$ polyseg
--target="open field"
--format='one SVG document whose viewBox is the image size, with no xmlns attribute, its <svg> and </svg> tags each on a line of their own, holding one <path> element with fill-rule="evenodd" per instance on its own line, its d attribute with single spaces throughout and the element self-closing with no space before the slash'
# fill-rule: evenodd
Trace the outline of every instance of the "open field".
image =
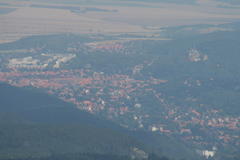
<svg viewBox="0 0 240 160">
<path fill-rule="evenodd" d="M 33 35 L 43 34 L 62 33 L 109 33 L 114 32 L 112 33 L 121 32 L 145 32 L 145 30 L 139 26 L 127 25 L 123 23 L 113 22 L 109 22 L 98 19 L 90 18 L 72 13 L 70 11 L 57 9 L 37 8 L 25 7 L 21 7 L 14 12 L 1 16 L 0 19 L 1 27 L 0 25 L 1 39 L 2 41 L 6 40 L 7 41 L 13 39 L 17 39 L 24 36 Z"/>
<path fill-rule="evenodd" d="M 87 5 L 82 1 L 59 1 L 59 3 L 53 5 L 49 2 L 43 1 L 18 1 L 10 0 L 7 4 L 0 0 L 0 9 L 4 10 L 13 8 L 10 13 L 0 14 L 0 43 L 12 41 L 31 35 L 36 35 L 60 33 L 76 33 L 80 34 L 84 33 L 99 34 L 114 34 L 129 33 L 137 35 L 139 34 L 152 35 L 160 32 L 161 27 L 181 25 L 204 24 L 215 24 L 231 22 L 238 20 L 240 17 L 240 10 L 238 9 L 219 8 L 213 5 L 205 6 L 202 3 L 198 5 L 180 5 L 164 3 L 138 3 L 138 6 L 133 2 L 129 2 L 125 1 L 121 2 L 116 2 L 109 0 L 101 0 L 102 3 L 93 1 Z"/>
</svg>

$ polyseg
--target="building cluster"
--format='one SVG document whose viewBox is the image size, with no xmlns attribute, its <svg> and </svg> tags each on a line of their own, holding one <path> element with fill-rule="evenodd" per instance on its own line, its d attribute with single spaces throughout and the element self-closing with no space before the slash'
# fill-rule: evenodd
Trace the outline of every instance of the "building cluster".
<svg viewBox="0 0 240 160">
<path fill-rule="evenodd" d="M 124 126 L 134 130 L 140 129 L 167 135 L 172 135 L 180 137 L 185 143 L 189 143 L 196 146 L 209 146 L 213 145 L 206 135 L 208 135 L 214 139 L 214 141 L 224 145 L 229 144 L 240 145 L 239 138 L 240 140 L 240 117 L 228 116 L 221 115 L 221 111 L 210 109 L 204 113 L 197 108 L 190 107 L 184 108 L 168 102 L 165 95 L 157 90 L 155 86 L 162 85 L 169 82 L 166 80 L 158 79 L 151 77 L 147 79 L 136 79 L 129 75 L 118 74 L 108 75 L 102 72 L 95 72 L 88 69 L 77 69 L 75 70 L 69 70 L 22 72 L 19 71 L 15 72 L 0 72 L 0 81 L 6 82 L 19 87 L 28 86 L 45 89 L 47 93 L 52 94 L 57 96 L 65 101 L 75 104 L 80 109 L 106 117 Z M 207 157 L 212 157 L 212 151 L 206 152 L 202 153 Z"/>
</svg>

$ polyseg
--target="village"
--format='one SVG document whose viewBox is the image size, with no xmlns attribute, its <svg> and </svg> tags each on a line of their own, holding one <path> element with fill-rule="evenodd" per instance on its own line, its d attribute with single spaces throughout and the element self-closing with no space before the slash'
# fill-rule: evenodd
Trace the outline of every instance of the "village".
<svg viewBox="0 0 240 160">
<path fill-rule="evenodd" d="M 34 72 L 0 72 L 0 81 L 5 82 L 18 87 L 32 87 L 42 89 L 49 94 L 54 95 L 65 101 L 76 105 L 76 107 L 82 110 L 85 110 L 93 114 L 104 117 L 118 123 L 123 126 L 132 130 L 144 130 L 166 135 L 172 135 L 180 137 L 184 143 L 189 143 L 200 148 L 205 147 L 213 146 L 211 138 L 218 142 L 219 145 L 224 145 L 229 144 L 239 146 L 240 117 L 227 117 L 222 115 L 220 110 L 210 109 L 203 113 L 192 107 L 186 109 L 176 105 L 168 103 L 164 94 L 157 91 L 154 87 L 168 83 L 168 81 L 151 77 L 149 79 L 145 80 L 134 79 L 131 75 L 122 75 L 118 74 L 112 75 L 108 75 L 101 72 L 96 72 L 89 69 L 81 69 L 77 70 L 66 70 Z M 203 136 L 205 135 L 210 135 L 210 139 Z M 152 104 L 151 108 L 148 107 Z"/>
</svg>

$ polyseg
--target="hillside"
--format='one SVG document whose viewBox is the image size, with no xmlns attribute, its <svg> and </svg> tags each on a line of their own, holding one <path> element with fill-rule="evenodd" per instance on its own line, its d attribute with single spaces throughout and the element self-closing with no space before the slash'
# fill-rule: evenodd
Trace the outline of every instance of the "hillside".
<svg viewBox="0 0 240 160">
<path fill-rule="evenodd" d="M 0 125 L 1 129 L 0 136 L 0 159 L 27 159 L 57 157 L 60 155 L 73 156 L 93 157 L 95 156 L 104 157 L 104 155 L 118 159 L 125 157 L 124 159 L 133 154 L 136 154 L 134 148 L 141 148 L 143 147 L 132 138 L 120 132 L 109 128 L 114 128 L 113 124 L 95 117 L 87 113 L 80 111 L 69 104 L 61 101 L 55 98 L 42 93 L 27 89 L 21 89 L 9 86 L 4 84 L 0 84 Z M 119 129 L 121 127 L 115 127 Z"/>
</svg>

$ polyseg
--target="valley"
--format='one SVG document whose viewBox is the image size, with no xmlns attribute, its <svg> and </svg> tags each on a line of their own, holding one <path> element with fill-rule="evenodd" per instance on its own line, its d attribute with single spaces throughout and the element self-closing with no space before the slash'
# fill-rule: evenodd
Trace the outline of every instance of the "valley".
<svg viewBox="0 0 240 160">
<path fill-rule="evenodd" d="M 238 103 L 238 82 L 230 81 L 234 86 L 230 86 L 222 84 L 222 88 L 227 88 L 227 90 L 223 90 L 219 87 L 221 83 L 221 76 L 228 78 L 222 74 L 230 67 L 237 67 L 238 63 L 233 63 L 227 68 L 228 61 L 223 62 L 218 60 L 216 64 L 213 59 L 213 53 L 205 51 L 207 49 L 194 48 L 188 43 L 186 47 L 182 45 L 176 52 L 167 46 L 174 46 L 175 41 L 143 40 L 122 41 L 110 40 L 103 40 L 111 37 L 87 37 L 83 35 L 51 35 L 49 36 L 35 36 L 27 38 L 11 43 L 7 43 L 0 46 L 1 65 L 0 79 L 1 81 L 18 87 L 37 88 L 66 102 L 74 104 L 78 109 L 86 111 L 98 116 L 112 121 L 132 131 L 142 131 L 155 133 L 169 137 L 174 137 L 180 140 L 183 144 L 201 157 L 209 157 L 222 156 L 222 153 L 227 154 L 235 154 L 240 144 L 239 140 L 240 122 Z M 209 37 L 228 36 L 227 32 L 223 34 L 221 32 L 209 34 Z M 196 46 L 199 42 L 203 42 L 206 40 L 200 35 L 196 40 L 196 42 L 189 38 Z M 205 97 L 213 92 L 217 93 L 212 97 Z M 222 98 L 226 94 L 231 94 L 234 96 Z M 25 43 L 31 44 L 27 48 L 23 47 Z M 145 48 L 140 48 L 142 43 L 145 43 Z M 236 74 L 230 74 L 229 77 L 236 76 Z M 216 73 L 211 71 L 219 68 Z M 219 56 L 225 56 L 223 51 Z M 231 105 L 231 110 L 225 105 Z M 18 50 L 24 51 L 19 55 Z M 226 68 L 220 68 L 223 64 Z M 236 31 L 235 36 L 240 32 Z M 65 45 L 55 45 L 56 43 Z M 172 60 L 176 62 L 173 65 Z M 160 46 L 161 50 L 157 50 Z M 194 70 L 190 69 L 194 66 Z"/>
<path fill-rule="evenodd" d="M 0 0 L 0 160 L 74 160 L 78 159 L 95 160 L 223 160 L 240 160 L 240 135 L 240 65 L 239 61 L 240 41 L 240 3 L 236 0 L 104 0 L 7 0 Z"/>
</svg>

